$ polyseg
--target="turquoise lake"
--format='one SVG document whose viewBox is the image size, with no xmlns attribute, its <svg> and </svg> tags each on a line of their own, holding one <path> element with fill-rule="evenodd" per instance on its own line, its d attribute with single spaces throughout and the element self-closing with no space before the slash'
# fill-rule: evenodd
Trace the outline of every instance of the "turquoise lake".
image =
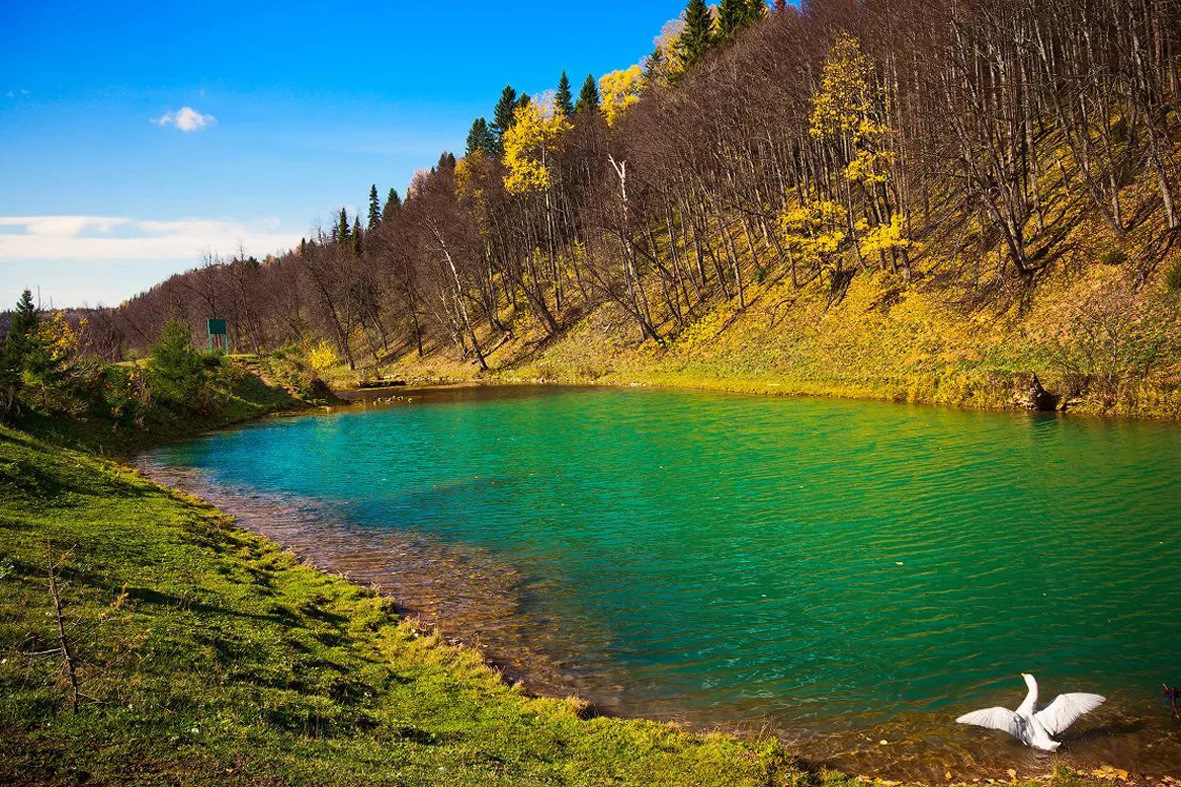
<svg viewBox="0 0 1181 787">
<path fill-rule="evenodd" d="M 1015 708 L 1024 695 L 1021 671 L 1037 674 L 1047 703 L 1058 690 L 1102 692 L 1111 702 L 1064 735 L 1061 759 L 1152 773 L 1181 772 L 1181 739 L 1161 700 L 1161 683 L 1181 679 L 1181 427 L 1155 423 L 960 411 L 890 404 L 643 390 L 512 387 L 395 392 L 412 400 L 266 422 L 159 448 L 143 461 L 170 480 L 185 479 L 218 503 L 317 563 L 378 584 L 452 635 L 483 643 L 508 671 L 549 691 L 587 695 L 604 712 L 683 720 L 691 725 L 780 734 L 811 757 L 858 772 L 941 778 L 946 770 L 1014 767 L 1023 774 L 1050 767 L 1050 759 L 996 733 L 956 726 L 955 715 L 997 703 Z"/>
</svg>

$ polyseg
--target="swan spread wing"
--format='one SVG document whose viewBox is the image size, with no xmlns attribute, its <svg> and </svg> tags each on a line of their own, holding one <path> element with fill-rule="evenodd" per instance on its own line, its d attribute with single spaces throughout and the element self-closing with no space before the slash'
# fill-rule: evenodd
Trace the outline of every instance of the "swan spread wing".
<svg viewBox="0 0 1181 787">
<path fill-rule="evenodd" d="M 1001 707 L 994 707 L 971 712 L 956 719 L 957 723 L 977 726 L 1006 732 L 1019 739 L 1022 726 L 1021 720 L 1014 711 Z"/>
<path fill-rule="evenodd" d="M 1035 714 L 1035 718 L 1046 730 L 1049 735 L 1054 736 L 1064 731 L 1083 715 L 1097 708 L 1105 702 L 1105 697 L 1096 694 L 1082 693 L 1070 693 L 1060 695 L 1047 707 Z"/>
</svg>

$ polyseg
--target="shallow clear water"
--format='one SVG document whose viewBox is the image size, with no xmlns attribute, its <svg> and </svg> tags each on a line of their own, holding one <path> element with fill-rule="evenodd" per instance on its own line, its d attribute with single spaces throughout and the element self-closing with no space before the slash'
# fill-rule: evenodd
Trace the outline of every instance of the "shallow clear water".
<svg viewBox="0 0 1181 787">
<path fill-rule="evenodd" d="M 1181 739 L 1160 699 L 1160 683 L 1181 677 L 1181 429 L 1162 424 L 979 413 L 873 403 L 636 390 L 509 388 L 410 393 L 413 403 L 269 422 L 161 448 L 149 459 L 153 467 L 190 468 L 232 508 L 263 500 L 259 521 L 303 510 L 280 537 L 313 558 L 382 584 L 459 635 L 483 639 L 524 673 L 534 661 L 546 689 L 585 693 L 607 711 L 777 731 L 817 758 L 863 772 L 943 778 L 944 770 L 1015 767 L 1024 774 L 1048 767 L 1051 760 L 992 733 L 953 725 L 957 714 L 994 703 L 1015 707 L 1023 697 L 1022 670 L 1038 675 L 1047 703 L 1058 690 L 1104 692 L 1112 701 L 1069 733 L 1061 754 L 1078 764 L 1107 763 L 1147 773 L 1181 772 Z"/>
</svg>

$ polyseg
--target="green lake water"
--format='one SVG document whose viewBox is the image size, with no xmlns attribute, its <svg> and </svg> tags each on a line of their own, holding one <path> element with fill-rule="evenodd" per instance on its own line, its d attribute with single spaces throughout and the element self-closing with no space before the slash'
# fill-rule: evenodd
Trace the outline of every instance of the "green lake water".
<svg viewBox="0 0 1181 787">
<path fill-rule="evenodd" d="M 405 393 L 414 401 L 269 422 L 164 447 L 148 458 L 152 466 L 185 473 L 227 496 L 218 503 L 253 512 L 262 529 L 321 563 L 385 583 L 409 608 L 432 607 L 449 633 L 486 642 L 527 677 L 533 663 L 548 687 L 588 695 L 604 711 L 779 733 L 810 755 L 857 771 L 943 778 L 944 770 L 1015 767 L 1023 773 L 1047 768 L 1051 760 L 995 733 L 955 726 L 955 715 L 994 703 L 1015 707 L 1025 695 L 1020 671 L 1037 674 L 1048 702 L 1057 691 L 1095 691 L 1112 700 L 1066 735 L 1061 755 L 1082 764 L 1109 764 L 1151 773 L 1181 772 L 1181 740 L 1160 699 L 1160 683 L 1181 678 L 1181 427 L 1152 423 L 971 412 L 878 403 L 734 396 L 684 392 L 527 387 Z"/>
</svg>

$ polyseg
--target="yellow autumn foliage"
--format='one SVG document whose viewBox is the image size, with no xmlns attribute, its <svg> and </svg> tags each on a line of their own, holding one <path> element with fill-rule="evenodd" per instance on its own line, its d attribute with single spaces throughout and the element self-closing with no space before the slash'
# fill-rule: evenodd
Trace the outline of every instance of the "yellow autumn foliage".
<svg viewBox="0 0 1181 787">
<path fill-rule="evenodd" d="M 563 138 L 574 127 L 562 112 L 546 111 L 533 101 L 515 110 L 515 123 L 504 135 L 504 162 L 509 171 L 504 180 L 506 189 L 514 195 L 546 190 L 552 186 L 552 179 L 548 164 L 550 156 L 561 149 Z"/>
<path fill-rule="evenodd" d="M 912 242 L 904 236 L 901 214 L 895 214 L 888 223 L 884 223 L 870 229 L 861 240 L 860 248 L 863 256 L 868 256 L 874 253 L 909 248 Z"/>
<path fill-rule="evenodd" d="M 318 377 L 322 376 L 328 371 L 340 363 L 340 359 L 334 347 L 326 340 L 322 339 L 309 350 L 307 354 L 308 365 L 313 373 Z"/>
<path fill-rule="evenodd" d="M 74 328 L 65 317 L 65 312 L 58 311 L 53 314 L 51 318 L 41 323 L 40 328 L 40 337 L 43 345 L 54 363 L 61 363 L 75 357 L 80 346 L 82 333 L 85 329 L 87 322 L 84 317 L 80 322 L 78 328 Z"/>
<path fill-rule="evenodd" d="M 476 160 L 485 157 L 483 151 L 476 150 L 459 160 L 456 165 L 455 174 L 456 193 L 462 199 L 479 199 L 482 195 L 482 190 L 475 178 Z"/>
<path fill-rule="evenodd" d="M 847 165 L 844 173 L 847 180 L 851 182 L 859 182 L 868 185 L 884 183 L 888 181 L 889 166 L 892 162 L 892 157 L 890 153 L 870 148 L 865 148 L 858 151 L 852 161 Z"/>
<path fill-rule="evenodd" d="M 834 42 L 826 60 L 819 90 L 814 97 L 810 131 L 812 135 L 819 137 L 844 134 L 863 135 L 869 130 L 862 125 L 870 120 L 872 108 L 871 94 L 872 76 L 872 65 L 855 38 L 842 35 Z"/>
<path fill-rule="evenodd" d="M 791 248 L 809 262 L 818 262 L 841 249 L 847 236 L 844 225 L 846 212 L 842 206 L 830 200 L 823 200 L 791 208 L 781 218 L 781 226 L 785 238 Z"/>
<path fill-rule="evenodd" d="M 628 108 L 639 102 L 641 93 L 645 86 L 646 80 L 639 65 L 634 65 L 627 69 L 606 73 L 600 80 L 601 108 L 608 125 L 613 126 Z"/>
</svg>

